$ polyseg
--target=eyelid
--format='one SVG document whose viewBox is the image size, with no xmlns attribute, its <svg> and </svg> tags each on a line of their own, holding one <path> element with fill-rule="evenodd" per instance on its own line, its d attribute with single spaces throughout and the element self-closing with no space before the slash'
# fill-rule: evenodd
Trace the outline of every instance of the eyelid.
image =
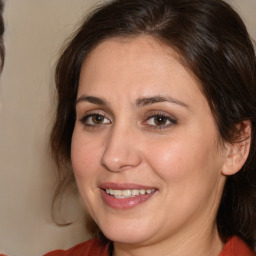
<svg viewBox="0 0 256 256">
<path fill-rule="evenodd" d="M 143 121 L 143 124 L 150 128 L 157 129 L 162 129 L 171 127 L 177 124 L 178 123 L 178 119 L 172 115 L 168 113 L 160 111 L 153 111 L 146 114 L 145 121 Z M 147 124 L 148 120 L 155 117 L 163 117 L 167 119 L 170 123 L 169 124 L 161 125 L 155 125 Z"/>
<path fill-rule="evenodd" d="M 79 120 L 84 126 L 89 127 L 102 126 L 107 125 L 111 123 L 112 123 L 112 121 L 111 117 L 104 112 L 105 111 L 99 110 L 91 110 L 83 114 L 81 118 L 79 118 Z M 96 115 L 101 116 L 104 118 L 108 119 L 109 121 L 108 123 L 96 124 L 87 124 L 85 123 L 87 119 L 88 120 L 91 116 L 92 117 Z"/>
</svg>

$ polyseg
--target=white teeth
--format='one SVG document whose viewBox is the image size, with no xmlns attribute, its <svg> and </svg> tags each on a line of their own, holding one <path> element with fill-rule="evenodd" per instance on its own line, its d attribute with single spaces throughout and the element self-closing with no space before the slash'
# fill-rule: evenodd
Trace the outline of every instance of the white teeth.
<svg viewBox="0 0 256 256">
<path fill-rule="evenodd" d="M 115 190 L 114 192 L 113 190 L 114 196 L 120 196 L 118 197 L 122 196 L 122 191 L 120 190 Z"/>
<path fill-rule="evenodd" d="M 144 190 L 140 190 L 140 194 L 144 195 L 146 191 Z"/>
<path fill-rule="evenodd" d="M 140 194 L 139 190 L 132 190 L 131 194 L 134 196 L 135 196 Z"/>
<path fill-rule="evenodd" d="M 130 197 L 132 194 L 131 190 L 124 190 L 122 191 L 121 192 L 121 196 L 128 197 Z M 114 195 L 115 195 L 115 194 L 114 193 Z"/>
<path fill-rule="evenodd" d="M 142 189 L 138 190 L 138 189 L 117 190 L 109 189 L 105 189 L 106 193 L 111 195 L 117 198 L 126 198 L 133 197 L 139 195 L 143 195 L 152 193 L 156 190 L 154 189 L 146 189 L 148 190 Z"/>
</svg>

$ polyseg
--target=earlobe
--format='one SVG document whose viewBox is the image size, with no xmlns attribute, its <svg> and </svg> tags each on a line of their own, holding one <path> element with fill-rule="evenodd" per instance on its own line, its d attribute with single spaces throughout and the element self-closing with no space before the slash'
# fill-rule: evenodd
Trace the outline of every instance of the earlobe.
<svg viewBox="0 0 256 256">
<path fill-rule="evenodd" d="M 237 134 L 235 138 L 234 142 L 226 144 L 226 157 L 225 162 L 222 169 L 222 173 L 227 176 L 232 175 L 238 172 L 243 166 L 246 161 L 249 154 L 251 142 L 251 122 L 249 121 L 244 121 L 237 125 Z"/>
</svg>

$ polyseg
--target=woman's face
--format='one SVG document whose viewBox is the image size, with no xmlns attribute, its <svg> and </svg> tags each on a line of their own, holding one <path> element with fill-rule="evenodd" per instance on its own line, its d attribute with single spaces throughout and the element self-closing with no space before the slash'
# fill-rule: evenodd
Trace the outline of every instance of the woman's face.
<svg viewBox="0 0 256 256">
<path fill-rule="evenodd" d="M 215 122 L 207 102 L 200 90 L 198 84 L 189 71 L 182 66 L 175 51 L 158 43 L 149 37 L 139 37 L 131 39 L 111 39 L 100 44 L 88 57 L 82 67 L 76 106 L 77 117 L 73 134 L 71 156 L 75 177 L 82 199 L 90 214 L 107 237 L 117 243 L 146 244 L 167 240 L 173 237 L 190 237 L 213 227 L 221 195 L 225 181 L 222 171 L 226 156 L 225 148 L 220 146 Z"/>
</svg>

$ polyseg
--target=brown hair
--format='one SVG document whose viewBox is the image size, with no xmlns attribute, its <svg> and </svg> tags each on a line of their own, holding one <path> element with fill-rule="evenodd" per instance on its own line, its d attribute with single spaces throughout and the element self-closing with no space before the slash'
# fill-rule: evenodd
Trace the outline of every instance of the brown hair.
<svg viewBox="0 0 256 256">
<path fill-rule="evenodd" d="M 236 174 L 228 177 L 224 190 L 217 217 L 217 224 L 220 235 L 225 238 L 233 235 L 237 235 L 244 239 L 251 246 L 255 245 L 256 225 L 256 76 L 256 60 L 253 46 L 244 24 L 238 14 L 226 3 L 220 0 L 115 0 L 97 9 L 86 19 L 65 48 L 57 64 L 56 71 L 56 83 L 58 102 L 56 117 L 51 136 L 51 145 L 54 158 L 59 168 L 59 180 L 56 192 L 55 199 L 73 177 L 70 160 L 71 140 L 76 116 L 75 107 L 81 65 L 91 51 L 104 40 L 115 37 L 132 37 L 142 35 L 149 35 L 176 50 L 182 59 L 182 63 L 190 69 L 200 82 L 202 91 L 208 101 L 216 122 L 220 136 L 225 141 L 234 142 L 237 124 L 245 120 L 250 120 L 252 129 L 251 140 L 251 147 L 248 159 L 240 171 Z"/>
</svg>

